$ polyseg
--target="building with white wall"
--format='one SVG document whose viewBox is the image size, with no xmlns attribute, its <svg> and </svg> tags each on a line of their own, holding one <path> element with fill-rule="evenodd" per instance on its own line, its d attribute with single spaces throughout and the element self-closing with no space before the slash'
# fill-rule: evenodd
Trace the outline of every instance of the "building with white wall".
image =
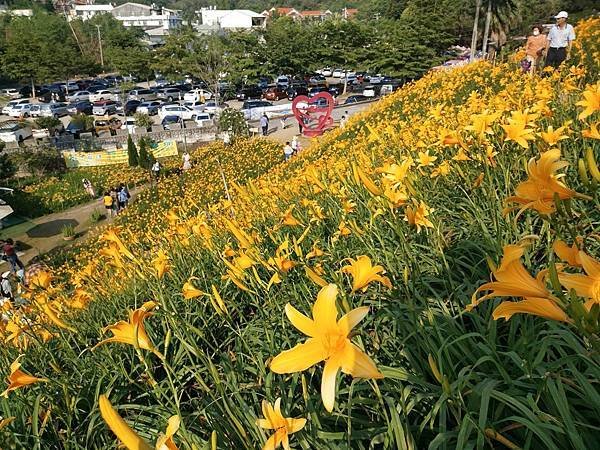
<svg viewBox="0 0 600 450">
<path fill-rule="evenodd" d="M 114 8 L 112 4 L 97 5 L 95 4 L 88 4 L 84 5 L 74 5 L 70 12 L 69 17 L 71 19 L 75 19 L 88 20 L 92 18 L 98 14 L 110 14 Z"/>
<path fill-rule="evenodd" d="M 203 8 L 195 13 L 200 17 L 201 23 L 204 27 L 217 27 L 225 30 L 248 29 L 264 27 L 265 23 L 266 17 L 263 15 L 250 10 L 220 10 L 213 8 Z"/>
<path fill-rule="evenodd" d="M 160 7 L 153 5 L 149 6 L 141 4 L 129 2 L 119 6 L 114 7 L 111 12 L 116 19 L 122 22 L 125 27 L 139 27 L 145 30 L 159 27 L 165 30 L 170 30 L 178 28 L 182 25 L 182 19 L 179 15 L 179 11 Z"/>
</svg>

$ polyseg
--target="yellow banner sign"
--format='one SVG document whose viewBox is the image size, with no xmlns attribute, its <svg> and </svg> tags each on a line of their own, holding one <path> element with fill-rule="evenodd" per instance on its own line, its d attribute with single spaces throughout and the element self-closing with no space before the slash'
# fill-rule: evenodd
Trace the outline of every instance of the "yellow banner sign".
<svg viewBox="0 0 600 450">
<path fill-rule="evenodd" d="M 67 168 L 86 167 L 119 164 L 124 164 L 128 162 L 128 155 L 126 149 L 117 149 L 115 150 L 108 150 L 97 152 L 84 152 L 64 151 L 62 152 Z M 171 156 L 178 156 L 176 141 L 163 141 L 149 148 L 155 158 L 161 158 Z"/>
</svg>

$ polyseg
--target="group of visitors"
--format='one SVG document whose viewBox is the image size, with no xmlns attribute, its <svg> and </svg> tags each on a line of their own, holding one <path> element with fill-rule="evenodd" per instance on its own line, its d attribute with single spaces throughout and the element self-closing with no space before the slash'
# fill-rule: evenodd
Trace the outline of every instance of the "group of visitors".
<svg viewBox="0 0 600 450">
<path fill-rule="evenodd" d="M 535 73 L 536 69 L 541 66 L 540 61 L 545 55 L 545 66 L 552 67 L 556 70 L 569 56 L 573 42 L 576 38 L 573 26 L 568 23 L 568 12 L 562 11 L 555 16 L 556 24 L 551 27 L 547 35 L 543 34 L 543 27 L 535 24 L 532 28 L 532 34 L 528 38 L 525 46 L 526 58 L 521 62 L 523 70 L 531 74 Z"/>
<path fill-rule="evenodd" d="M 291 142 L 290 141 L 286 142 L 286 143 L 283 150 L 284 152 L 284 157 L 285 161 L 287 161 L 292 158 L 291 157 L 296 155 L 300 153 L 301 149 L 301 145 L 298 139 L 298 136 L 294 136 Z"/>
<path fill-rule="evenodd" d="M 131 195 L 127 186 L 122 182 L 118 187 L 114 187 L 104 193 L 103 200 L 103 204 L 109 216 L 113 217 L 117 215 L 127 207 Z"/>
</svg>

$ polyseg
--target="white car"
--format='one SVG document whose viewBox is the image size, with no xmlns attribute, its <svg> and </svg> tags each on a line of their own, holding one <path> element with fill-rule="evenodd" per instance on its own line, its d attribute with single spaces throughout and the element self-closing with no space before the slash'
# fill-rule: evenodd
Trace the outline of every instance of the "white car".
<svg viewBox="0 0 600 450">
<path fill-rule="evenodd" d="M 136 126 L 136 122 L 135 118 L 131 117 L 126 117 L 121 126 L 120 129 L 125 130 L 127 130 L 129 134 L 134 133 L 134 131 Z"/>
<path fill-rule="evenodd" d="M 369 82 L 371 83 L 378 84 L 382 82 L 383 78 L 384 77 L 380 74 L 372 76 L 369 77 Z"/>
<path fill-rule="evenodd" d="M 30 112 L 31 104 L 29 103 L 21 103 L 23 104 L 19 104 L 12 106 L 8 112 L 8 116 L 15 118 L 25 117 L 29 117 L 30 116 Z"/>
<path fill-rule="evenodd" d="M 198 113 L 195 118 L 194 120 L 199 127 L 205 127 L 212 126 L 214 123 L 213 119 L 211 114 L 207 113 Z"/>
<path fill-rule="evenodd" d="M 12 99 L 17 99 L 21 97 L 21 95 L 18 89 L 12 88 L 7 88 L 9 89 L 4 89 L 0 91 L 0 95 L 8 97 Z"/>
<path fill-rule="evenodd" d="M 229 107 L 229 104 L 225 103 L 220 103 L 219 105 L 214 101 L 209 101 L 204 104 L 204 112 L 206 112 L 212 114 L 217 114 L 217 115 L 223 110 Z"/>
<path fill-rule="evenodd" d="M 285 76 L 286 75 L 282 75 L 277 77 L 276 82 L 277 85 L 283 87 L 284 89 L 288 89 L 286 88 L 289 87 L 290 81 L 289 77 Z"/>
<path fill-rule="evenodd" d="M 208 100 L 212 98 L 212 93 L 206 90 L 200 89 L 194 89 L 184 94 L 183 98 L 184 102 L 200 102 L 203 97 L 204 100 Z"/>
<path fill-rule="evenodd" d="M 38 117 L 41 115 L 42 105 L 40 104 L 33 104 L 30 106 L 30 110 L 29 113 L 31 117 Z"/>
<path fill-rule="evenodd" d="M 156 115 L 158 112 L 162 103 L 161 101 L 156 100 L 154 101 L 150 101 L 144 102 L 139 105 L 136 110 L 137 113 L 140 113 L 150 115 Z"/>
<path fill-rule="evenodd" d="M 364 91 L 363 89 L 362 95 L 366 97 L 370 97 L 371 98 L 376 96 L 375 90 L 374 86 L 370 85 L 366 86 L 365 85 Z"/>
<path fill-rule="evenodd" d="M 328 67 L 321 70 L 320 74 L 326 77 L 331 77 L 332 75 L 332 69 Z"/>
<path fill-rule="evenodd" d="M 193 110 L 200 112 L 204 111 L 208 102 L 207 103 L 203 103 L 199 101 L 187 101 L 189 102 L 184 102 L 183 105 Z"/>
<path fill-rule="evenodd" d="M 161 120 L 167 116 L 176 116 L 184 120 L 194 119 L 198 112 L 194 110 L 183 105 L 174 104 L 170 104 L 164 106 L 159 110 L 158 115 Z"/>
<path fill-rule="evenodd" d="M 90 99 L 90 94 L 92 94 L 88 91 L 79 91 L 74 93 L 68 97 L 68 101 L 71 103 L 75 103 L 81 101 L 89 101 Z"/>
<path fill-rule="evenodd" d="M 8 102 L 2 109 L 2 114 L 7 115 L 13 106 L 20 104 L 26 104 L 30 102 L 30 100 L 28 99 L 21 99 L 17 100 L 13 100 Z"/>
<path fill-rule="evenodd" d="M 345 70 L 343 69 L 335 69 L 332 74 L 332 77 L 335 78 L 343 78 L 345 75 Z"/>
<path fill-rule="evenodd" d="M 114 95 L 112 91 L 108 90 L 99 90 L 97 91 L 89 94 L 89 101 L 93 103 L 96 102 L 104 100 L 115 100 Z"/>
<path fill-rule="evenodd" d="M 29 124 L 21 122 L 13 121 L 8 121 L 6 122 L 0 123 L 0 141 L 7 142 L 21 142 L 26 139 L 32 136 L 32 130 Z"/>
</svg>

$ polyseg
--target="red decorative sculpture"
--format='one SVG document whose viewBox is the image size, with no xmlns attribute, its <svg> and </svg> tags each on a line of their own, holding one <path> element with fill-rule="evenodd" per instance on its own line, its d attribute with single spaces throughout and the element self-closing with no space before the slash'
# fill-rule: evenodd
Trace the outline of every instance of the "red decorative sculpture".
<svg viewBox="0 0 600 450">
<path fill-rule="evenodd" d="M 331 94 L 327 92 L 321 92 L 310 98 L 306 96 L 299 96 L 294 99 L 292 103 L 292 110 L 298 122 L 301 126 L 303 135 L 310 137 L 322 135 L 325 129 L 331 126 L 333 123 L 332 113 L 334 105 L 334 100 Z"/>
</svg>

